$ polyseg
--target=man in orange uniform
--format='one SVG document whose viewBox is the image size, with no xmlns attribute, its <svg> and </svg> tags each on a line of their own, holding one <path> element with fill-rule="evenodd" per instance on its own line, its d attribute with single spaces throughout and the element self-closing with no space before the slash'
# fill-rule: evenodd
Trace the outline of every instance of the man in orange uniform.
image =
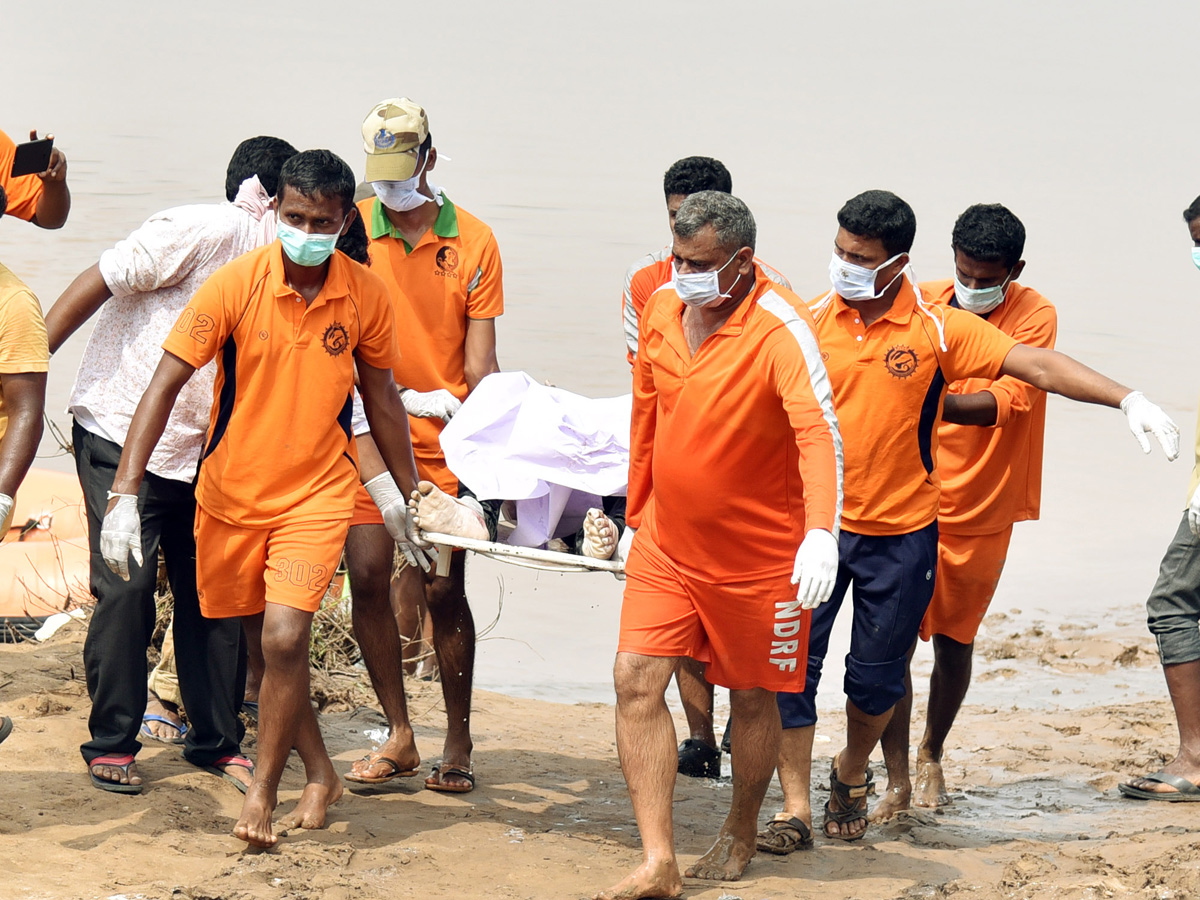
<svg viewBox="0 0 1200 900">
<path fill-rule="evenodd" d="M 1147 399 L 1055 351 L 1024 346 L 972 313 L 928 304 L 905 273 L 917 223 L 911 207 L 890 191 L 867 191 L 849 200 L 839 212 L 830 271 L 833 289 L 811 306 L 832 385 L 845 445 L 845 501 L 840 538 L 839 571 L 831 602 L 818 608 L 812 618 L 806 685 L 802 693 L 778 695 L 784 731 L 778 768 L 785 807 L 759 836 L 759 849 L 783 854 L 812 844 L 809 784 L 816 717 L 815 694 L 833 623 L 846 592 L 853 582 L 853 626 L 844 682 L 848 723 L 847 744 L 833 759 L 824 828 L 827 838 L 859 840 L 867 827 L 867 796 L 874 791 L 867 760 L 891 718 L 893 707 L 906 693 L 907 659 L 935 587 L 939 491 L 937 427 L 947 384 L 969 378 L 993 379 L 1006 375 L 1077 400 L 1122 408 L 1133 433 L 1148 453 L 1147 430 L 1156 435 L 1171 460 L 1178 454 L 1178 427 Z"/>
<path fill-rule="evenodd" d="M 277 199 L 279 239 L 222 267 L 193 295 L 165 342 L 161 361 L 133 417 L 113 485 L 101 535 L 101 554 L 116 573 L 128 578 L 129 556 L 143 566 L 137 492 L 150 454 L 162 432 L 177 395 L 197 368 L 219 357 L 210 428 L 197 482 L 196 542 L 198 597 L 205 617 L 242 617 L 253 652 L 259 649 L 266 665 L 261 687 L 257 768 L 233 834 L 255 846 L 270 847 L 277 839 L 271 825 L 280 776 L 293 745 L 303 759 L 307 782 L 297 808 L 279 822 L 283 829 L 323 827 L 328 807 L 342 792 L 310 705 L 308 654 L 311 624 L 340 559 L 360 477 L 351 429 L 352 391 L 357 367 L 366 415 L 376 427 L 379 450 L 402 489 L 411 491 L 417 481 L 405 414 L 390 373 L 397 361 L 393 315 L 382 281 L 333 247 L 352 222 L 355 182 L 349 166 L 327 150 L 312 150 L 292 156 L 280 171 Z M 405 505 L 400 490 L 390 498 L 375 497 L 385 515 Z"/>
<path fill-rule="evenodd" d="M 938 467 L 942 487 L 938 515 L 938 562 L 933 597 L 920 628 L 920 637 L 933 642 L 934 660 L 924 735 L 918 748 L 915 798 L 910 787 L 908 752 L 912 689 L 898 702 L 881 740 L 889 781 L 887 791 L 870 818 L 882 821 L 913 804 L 933 809 L 947 801 L 940 761 L 945 741 L 970 684 L 974 639 L 999 582 L 1014 523 L 1039 518 L 1046 393 L 1008 375 L 997 380 L 967 379 L 948 386 L 939 438 Z M 1054 348 L 1057 323 L 1055 308 L 1039 292 L 1015 282 L 1023 270 L 1024 226 L 1013 213 L 1001 205 L 974 205 L 957 218 L 952 234 L 955 279 L 920 286 L 932 302 L 973 312 L 1025 346 Z"/>
<path fill-rule="evenodd" d="M 672 797 L 677 765 L 673 725 L 664 697 L 673 673 L 684 657 L 705 662 L 708 681 L 729 688 L 736 727 L 732 808 L 712 848 L 687 871 L 689 878 L 737 880 L 755 852 L 756 817 L 773 771 L 780 732 L 774 692 L 803 686 L 810 607 L 827 599 L 836 572 L 841 452 L 831 393 L 809 316 L 793 293 L 772 283 L 754 262 L 755 223 L 746 204 L 729 194 L 704 190 L 683 201 L 676 217 L 672 283 L 654 294 L 644 310 L 635 371 L 628 506 L 630 526 L 638 529 L 630 550 L 614 678 L 617 696 L 617 746 L 643 845 L 643 864 L 598 898 L 675 897 L 682 888 L 673 842 Z"/>
<path fill-rule="evenodd" d="M 440 429 L 478 382 L 498 369 L 494 319 L 503 313 L 502 265 L 496 241 L 490 227 L 457 206 L 429 180 L 438 160 L 424 109 L 409 99 L 399 98 L 380 102 L 367 116 L 362 128 L 366 158 L 366 177 L 377 197 L 358 204 L 369 234 L 372 269 L 387 285 L 397 321 L 400 358 L 394 373 L 410 418 L 413 448 L 421 479 L 457 497 L 459 482 L 446 465 L 439 441 Z M 419 760 L 403 708 L 403 673 L 386 579 L 391 573 L 392 542 L 361 494 L 348 546 L 355 627 L 374 686 L 393 729 L 387 743 L 352 767 L 349 779 L 371 783 L 412 772 Z M 423 608 L 428 608 L 448 719 L 443 757 L 425 782 L 430 790 L 464 793 L 474 788 L 470 711 L 476 629 L 465 593 L 464 552 L 455 552 L 447 578 L 409 565 L 397 575 L 401 632 L 413 636 Z"/>
<path fill-rule="evenodd" d="M 16 146 L 8 135 L 0 130 L 0 187 L 5 193 L 8 205 L 5 215 L 22 219 L 45 229 L 58 229 L 64 225 L 70 212 L 71 199 L 67 181 L 67 158 L 58 147 L 53 148 L 48 166 L 45 171 L 15 178 L 11 176 Z M 31 131 L 29 140 L 38 140 L 37 131 Z"/>
<path fill-rule="evenodd" d="M 678 747 L 678 772 L 689 777 L 719 777 L 721 772 L 721 751 L 729 751 L 730 731 L 728 723 L 721 747 L 716 742 L 713 719 L 713 686 L 703 679 L 703 664 L 686 658 L 675 672 L 680 698 L 688 722 L 689 735 Z M 622 298 L 622 315 L 628 362 L 633 367 L 637 352 L 639 319 L 649 297 L 672 280 L 672 256 L 669 244 L 639 259 L 627 271 Z M 691 194 L 705 190 L 732 193 L 732 178 L 724 164 L 714 158 L 696 156 L 679 159 L 669 167 L 662 180 L 669 226 L 672 231 L 679 206 Z M 756 259 L 756 263 L 771 280 L 789 290 L 791 286 L 779 272 Z"/>
</svg>

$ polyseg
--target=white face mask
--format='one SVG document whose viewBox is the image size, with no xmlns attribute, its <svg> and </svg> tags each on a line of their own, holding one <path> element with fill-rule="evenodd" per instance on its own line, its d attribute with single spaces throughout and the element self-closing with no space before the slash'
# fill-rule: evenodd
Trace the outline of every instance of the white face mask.
<svg viewBox="0 0 1200 900">
<path fill-rule="evenodd" d="M 672 264 L 672 288 L 683 303 L 694 308 L 706 306 L 718 301 L 731 297 L 732 289 L 742 275 L 730 286 L 730 292 L 722 294 L 719 287 L 719 275 L 737 256 L 736 251 L 726 263 L 716 270 L 703 272 L 679 273 L 677 263 Z"/>
<path fill-rule="evenodd" d="M 877 272 L 900 258 L 904 253 L 897 254 L 884 262 L 874 269 L 859 266 L 840 259 L 835 252 L 832 256 L 829 268 L 829 274 L 833 290 L 845 301 L 863 301 L 879 299 L 903 273 L 903 267 L 894 278 L 881 288 L 876 291 L 875 284 Z"/>
<path fill-rule="evenodd" d="M 400 181 L 379 181 L 371 182 L 372 188 L 383 205 L 397 212 L 406 212 L 427 203 L 433 199 L 419 191 L 421 176 L 428 160 L 426 159 L 419 170 L 410 178 Z M 435 198 L 438 192 L 431 185 Z"/>
<path fill-rule="evenodd" d="M 1011 280 L 1012 274 L 1010 269 L 1009 276 L 999 285 L 986 288 L 972 289 L 965 286 L 961 283 L 956 272 L 954 280 L 955 297 L 960 307 L 978 315 L 984 315 L 996 309 L 1005 299 L 1007 288 Z"/>
<path fill-rule="evenodd" d="M 1193 261 L 1197 268 L 1200 268 L 1200 247 L 1192 247 L 1192 255 Z"/>
</svg>

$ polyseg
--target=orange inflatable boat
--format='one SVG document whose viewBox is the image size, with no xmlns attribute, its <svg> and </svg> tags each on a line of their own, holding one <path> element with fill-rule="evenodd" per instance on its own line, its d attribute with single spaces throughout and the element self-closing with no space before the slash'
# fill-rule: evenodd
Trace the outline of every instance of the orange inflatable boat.
<svg viewBox="0 0 1200 900">
<path fill-rule="evenodd" d="M 32 468 L 16 494 L 12 523 L 0 546 L 0 642 L 10 642 L 30 637 L 51 614 L 70 610 L 92 601 L 89 584 L 89 552 L 86 512 L 77 475 Z"/>
</svg>

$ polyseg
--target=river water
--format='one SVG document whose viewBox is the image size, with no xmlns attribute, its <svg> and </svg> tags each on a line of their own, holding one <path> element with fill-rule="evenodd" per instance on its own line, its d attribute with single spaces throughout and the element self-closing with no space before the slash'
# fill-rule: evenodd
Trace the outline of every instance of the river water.
<svg viewBox="0 0 1200 900">
<path fill-rule="evenodd" d="M 668 241 L 660 175 L 675 158 L 698 153 L 722 158 L 759 223 L 759 255 L 787 274 L 803 297 L 823 293 L 837 207 L 866 188 L 891 188 L 912 203 L 920 223 L 913 258 L 920 279 L 950 276 L 949 232 L 957 213 L 973 202 L 1005 202 L 1028 229 L 1026 281 L 1058 304 L 1061 349 L 1142 390 L 1177 418 L 1189 447 L 1200 380 L 1187 356 L 1200 326 L 1200 285 L 1180 212 L 1200 190 L 1193 45 L 1200 17 L 1196 4 L 1059 4 L 1021 0 L 987 6 L 949 2 L 748 3 L 679 2 L 387 4 L 210 1 L 204 4 L 132 3 L 5 4 L 6 51 L 0 61 L 5 94 L 0 127 L 20 141 L 30 127 L 53 132 L 69 159 L 74 208 L 66 228 L 49 234 L 14 220 L 0 220 L 0 260 L 25 278 L 48 308 L 73 277 L 153 212 L 176 204 L 220 200 L 226 162 L 237 141 L 259 133 L 278 134 L 298 146 L 332 148 L 362 173 L 360 121 L 378 99 L 407 94 L 426 106 L 440 157 L 435 179 L 453 199 L 493 225 L 504 257 L 507 310 L 498 327 L 500 364 L 594 397 L 628 390 L 618 306 L 622 277 L 630 261 Z M 1118 413 L 1051 399 L 1042 522 L 1018 526 L 995 606 L 1050 620 L 1101 621 L 1141 604 L 1183 507 L 1191 454 L 1169 466 L 1158 452 L 1144 459 Z M 621 586 L 608 576 L 532 576 L 485 562 L 473 567 L 474 604 L 489 619 L 504 578 L 504 614 L 480 653 L 479 686 L 558 699 L 608 699 Z M 87 326 L 53 360 L 47 409 L 60 424 Z M 39 465 L 70 468 L 47 439 Z"/>
</svg>

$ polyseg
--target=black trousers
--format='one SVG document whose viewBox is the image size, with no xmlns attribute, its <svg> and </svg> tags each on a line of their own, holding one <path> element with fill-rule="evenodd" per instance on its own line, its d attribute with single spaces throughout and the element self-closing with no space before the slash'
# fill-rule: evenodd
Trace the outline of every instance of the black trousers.
<svg viewBox="0 0 1200 900">
<path fill-rule="evenodd" d="M 193 485 L 147 473 L 139 492 L 144 566 L 130 558 L 130 581 L 124 581 L 107 566 L 100 552 L 100 532 L 122 447 L 88 432 L 75 422 L 72 432 L 77 470 L 86 504 L 89 529 L 91 591 L 96 601 L 84 647 L 85 678 L 93 706 L 88 720 L 91 739 L 80 748 L 89 765 L 95 757 L 111 754 L 136 754 L 141 746 L 138 736 L 146 706 L 148 671 L 146 653 L 153 635 L 158 556 L 161 545 L 174 598 L 174 640 L 180 691 L 190 724 L 183 751 L 185 758 L 196 765 L 210 765 L 223 756 L 237 754 L 245 731 L 238 715 L 245 688 L 246 670 L 245 642 L 240 619 L 206 619 L 201 615 L 196 587 L 195 504 Z"/>
</svg>

